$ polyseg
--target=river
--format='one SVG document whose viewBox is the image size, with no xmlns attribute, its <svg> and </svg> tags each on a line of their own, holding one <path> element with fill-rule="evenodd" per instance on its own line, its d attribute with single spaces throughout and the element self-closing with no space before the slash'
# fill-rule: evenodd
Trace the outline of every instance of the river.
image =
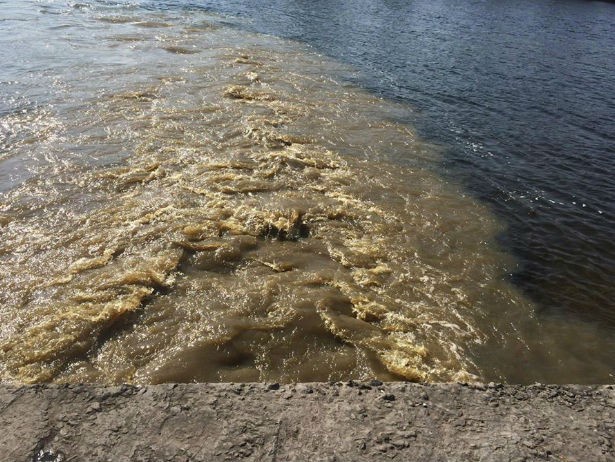
<svg viewBox="0 0 615 462">
<path fill-rule="evenodd" d="M 612 383 L 615 366 L 615 277 L 613 152 L 615 109 L 615 6 L 598 2 L 464 2 L 264 1 L 256 8 L 249 2 L 61 2 L 53 1 L 0 2 L 0 80 L 0 378 L 28 382 L 156 383 L 174 381 L 303 381 L 378 378 L 385 380 Z"/>
</svg>

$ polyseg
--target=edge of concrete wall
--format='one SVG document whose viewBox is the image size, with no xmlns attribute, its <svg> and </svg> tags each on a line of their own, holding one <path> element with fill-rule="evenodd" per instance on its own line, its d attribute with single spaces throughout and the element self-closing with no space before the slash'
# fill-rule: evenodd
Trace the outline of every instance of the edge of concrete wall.
<svg viewBox="0 0 615 462">
<path fill-rule="evenodd" d="M 615 461 L 615 386 L 601 386 L 418 384 L 350 381 L 342 383 L 308 383 L 288 385 L 252 383 L 242 384 L 170 384 L 148 386 L 44 385 L 27 386 L 0 384 L 0 460 L 36 462 L 93 461 L 187 461 L 242 460 L 379 461 L 383 460 L 488 461 L 552 460 L 561 461 Z"/>
</svg>

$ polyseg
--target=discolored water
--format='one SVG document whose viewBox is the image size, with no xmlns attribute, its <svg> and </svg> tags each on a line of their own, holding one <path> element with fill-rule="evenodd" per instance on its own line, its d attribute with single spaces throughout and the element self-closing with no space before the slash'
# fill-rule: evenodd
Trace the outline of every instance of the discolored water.
<svg viewBox="0 0 615 462">
<path fill-rule="evenodd" d="M 487 207 L 439 174 L 442 149 L 423 141 L 405 121 L 415 118 L 411 107 L 375 96 L 354 84 L 362 74 L 301 44 L 245 30 L 241 22 L 200 9 L 148 3 L 120 3 L 2 2 L 0 45 L 1 60 L 12 64 L 0 69 L 0 233 L 0 317 L 0 376 L 3 380 L 118 383 L 155 383 L 169 381 L 335 380 L 372 377 L 415 380 L 477 380 L 598 382 L 612 380 L 614 342 L 594 325 L 567 318 L 537 316 L 537 307 L 506 279 L 517 263 L 495 244 L 504 227 Z"/>
<path fill-rule="evenodd" d="M 615 190 L 612 178 L 615 155 L 615 5 L 611 2 L 576 0 L 515 0 L 507 2 L 406 0 L 371 1 L 350 0 L 299 2 L 263 0 L 256 9 L 243 0 L 199 0 L 192 4 L 241 16 L 249 28 L 311 43 L 318 50 L 362 69 L 358 81 L 380 95 L 409 103 L 421 111 L 412 121 L 428 139 L 436 139 L 447 147 L 444 167 L 476 196 L 492 205 L 509 229 L 501 240 L 517 257 L 520 264 L 513 281 L 538 301 L 541 314 L 572 316 L 604 326 L 611 336 L 615 327 L 615 252 L 614 245 Z"/>
</svg>

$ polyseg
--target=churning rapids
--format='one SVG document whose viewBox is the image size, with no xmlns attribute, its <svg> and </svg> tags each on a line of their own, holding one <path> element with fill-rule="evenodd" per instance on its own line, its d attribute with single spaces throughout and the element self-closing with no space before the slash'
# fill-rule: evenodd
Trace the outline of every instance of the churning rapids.
<svg viewBox="0 0 615 462">
<path fill-rule="evenodd" d="M 609 359 L 585 339 L 595 338 L 590 326 L 568 324 L 565 320 L 537 320 L 532 305 L 504 278 L 515 264 L 493 242 L 501 228 L 488 209 L 437 175 L 438 149 L 418 139 L 411 128 L 395 121 L 410 108 L 379 99 L 344 81 L 352 71 L 296 43 L 242 31 L 207 12 L 155 12 L 133 6 L 24 2 L 12 7 L 6 5 L 2 35 L 30 45 L 12 52 L 14 65 L 2 71 L 0 119 L 0 316 L 0 379 L 7 381 L 40 382 L 155 383 L 173 381 L 304 381 L 376 378 L 417 380 L 596 381 L 607 380 Z"/>
</svg>

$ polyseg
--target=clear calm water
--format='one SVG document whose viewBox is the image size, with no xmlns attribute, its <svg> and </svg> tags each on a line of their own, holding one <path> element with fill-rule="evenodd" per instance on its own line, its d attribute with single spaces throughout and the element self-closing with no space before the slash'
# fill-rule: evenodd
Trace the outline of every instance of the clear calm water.
<svg viewBox="0 0 615 462">
<path fill-rule="evenodd" d="M 376 377 L 415 380 L 501 380 L 511 382 L 612 382 L 615 368 L 615 264 L 613 187 L 615 96 L 615 6 L 597 2 L 320 2 L 263 1 L 259 2 L 76 2 L 0 1 L 0 144 L 0 378 L 20 381 L 161 382 L 165 381 L 320 380 Z"/>
</svg>

